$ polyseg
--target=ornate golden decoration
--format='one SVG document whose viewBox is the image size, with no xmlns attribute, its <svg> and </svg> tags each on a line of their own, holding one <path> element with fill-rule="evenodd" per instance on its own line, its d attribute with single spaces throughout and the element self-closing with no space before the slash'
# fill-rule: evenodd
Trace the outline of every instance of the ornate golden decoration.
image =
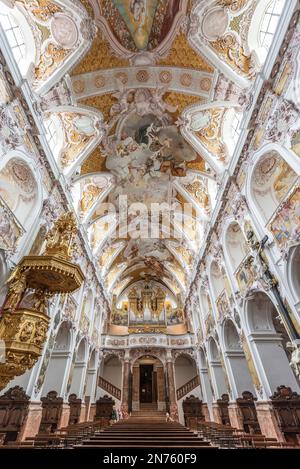
<svg viewBox="0 0 300 469">
<path fill-rule="evenodd" d="M 11 277 L 9 278 L 8 283 L 9 287 L 8 288 L 8 292 L 6 300 L 2 310 L 14 311 L 19 304 L 26 289 L 27 285 L 27 281 L 25 273 L 21 273 L 18 269 L 13 272 Z"/>
<path fill-rule="evenodd" d="M 209 196 L 207 190 L 207 188 L 202 181 L 198 180 L 197 180 L 192 183 L 184 187 L 192 196 L 199 204 L 204 210 L 209 210 L 210 200 L 209 201 Z"/>
<path fill-rule="evenodd" d="M 66 58 L 71 52 L 71 51 L 62 48 L 52 43 L 49 43 L 46 48 L 41 57 L 40 61 L 38 65 L 35 69 L 35 78 L 39 81 L 44 80 L 50 76 L 53 72 Z"/>
<path fill-rule="evenodd" d="M 190 106 L 195 104 L 199 104 L 203 103 L 204 99 L 198 96 L 196 96 L 175 92 L 167 92 L 164 96 L 164 101 L 168 104 L 169 104 L 177 108 L 176 112 L 172 115 L 176 118 L 178 118 L 186 108 Z"/>
<path fill-rule="evenodd" d="M 18 309 L 17 311 L 11 312 L 6 312 L 0 322 L 0 338 L 5 341 L 6 354 L 5 357 L 5 363 L 0 363 L 0 389 L 5 388 L 10 381 L 16 376 L 24 374 L 27 369 L 31 369 L 40 357 L 47 334 L 50 319 L 46 314 L 28 309 Z"/>
<path fill-rule="evenodd" d="M 3 315 L 0 321 L 0 340 L 5 341 L 5 362 L 0 364 L 0 389 L 4 388 L 12 378 L 23 374 L 27 369 L 32 368 L 41 354 L 46 337 L 50 318 L 47 315 L 48 300 L 54 293 L 69 293 L 79 288 L 84 278 L 80 267 L 70 262 L 72 253 L 74 237 L 77 232 L 76 223 L 73 213 L 66 213 L 60 217 L 46 236 L 47 243 L 44 255 L 38 256 L 28 256 L 23 258 L 11 276 L 8 281 L 8 293 L 3 308 Z M 27 289 L 35 290 L 34 294 L 30 297 L 31 303 L 30 308 L 23 308 L 22 303 Z"/>
<path fill-rule="evenodd" d="M 210 153 L 216 156 L 219 160 L 224 161 L 226 158 L 226 149 L 224 144 L 221 139 L 222 139 L 222 134 L 221 132 L 223 119 L 225 114 L 226 110 L 219 108 L 212 109 L 205 111 L 209 114 L 210 118 L 208 127 L 204 128 L 200 131 L 196 132 L 197 137 L 199 138 L 204 147 L 206 147 Z"/>
<path fill-rule="evenodd" d="M 110 112 L 112 105 L 116 103 L 116 98 L 111 94 L 106 94 L 102 95 L 88 98 L 81 100 L 80 99 L 80 104 L 98 109 L 103 115 L 105 121 L 109 121 L 110 119 Z"/>
<path fill-rule="evenodd" d="M 81 175 L 84 175 L 89 173 L 102 172 L 107 171 L 106 168 L 106 158 L 102 155 L 100 147 L 97 147 L 89 156 L 84 162 L 81 168 Z"/>
<path fill-rule="evenodd" d="M 132 326 L 128 328 L 128 333 L 131 334 L 145 334 L 149 333 L 154 334 L 165 334 L 167 331 L 167 326 L 163 325 L 159 325 L 155 326 L 151 325 L 144 325 L 142 326 Z"/>
<path fill-rule="evenodd" d="M 129 61 L 126 59 L 117 57 L 113 54 L 109 43 L 100 30 L 94 40 L 90 49 L 83 59 L 74 69 L 71 76 L 74 76 L 99 70 L 115 68 L 125 67 L 129 66 Z"/>
<path fill-rule="evenodd" d="M 109 246 L 102 254 L 99 260 L 99 265 L 103 268 L 113 256 L 115 253 L 119 248 L 119 246 L 113 247 L 115 246 Z"/>
<path fill-rule="evenodd" d="M 252 255 L 250 255 L 245 261 L 241 263 L 237 270 L 235 274 L 239 287 L 240 291 L 242 294 L 248 290 L 250 288 L 254 281 L 256 277 L 256 272 L 253 263 L 254 259 Z"/>
<path fill-rule="evenodd" d="M 281 201 L 287 193 L 290 187 L 297 177 L 297 175 L 286 161 L 282 159 L 279 160 L 275 178 L 273 185 L 274 192 L 276 197 L 278 201 Z"/>
<path fill-rule="evenodd" d="M 192 253 L 184 246 L 181 245 L 181 246 L 176 247 L 175 249 L 181 256 L 189 266 L 192 265 L 193 259 Z"/>
<path fill-rule="evenodd" d="M 31 12 L 32 15 L 38 20 L 42 22 L 46 22 L 50 20 L 54 14 L 59 13 L 63 11 L 61 7 L 55 3 L 51 1 L 47 0 L 41 0 L 37 1 L 31 0 L 18 0 L 18 3 L 22 3 L 25 9 Z"/>
<path fill-rule="evenodd" d="M 61 157 L 61 164 L 64 166 L 68 166 L 73 163 L 86 146 L 93 139 L 94 135 L 86 135 L 78 131 L 76 127 L 76 121 L 80 116 L 80 114 L 73 112 L 66 112 L 62 113 L 58 113 L 57 115 L 61 122 L 64 132 L 66 145 L 66 149 Z"/>
<path fill-rule="evenodd" d="M 250 72 L 251 66 L 250 68 L 251 57 L 246 55 L 243 46 L 239 44 L 237 38 L 232 34 L 228 33 L 223 37 L 217 40 L 209 43 L 217 53 L 221 55 L 225 60 L 236 72 L 241 73 L 251 79 Z"/>
<path fill-rule="evenodd" d="M 178 192 L 176 198 L 179 202 L 182 206 L 183 205 L 188 202 L 188 198 L 183 196 L 182 194 Z M 191 208 L 191 215 L 196 218 L 197 214 L 196 210 L 194 206 L 193 205 Z"/>
<path fill-rule="evenodd" d="M 247 341 L 243 333 L 241 336 L 241 344 L 244 352 L 248 367 L 255 389 L 260 390 L 261 390 L 262 386 L 260 382 L 260 380 L 255 367 L 251 352 L 250 351 Z"/>
<path fill-rule="evenodd" d="M 72 213 L 68 213 L 62 215 L 55 224 L 53 228 L 48 232 L 46 237 L 47 245 L 45 251 L 45 255 L 53 255 L 61 258 L 65 260 L 70 260 L 72 255 L 73 246 L 73 242 L 74 238 L 77 233 L 77 227 L 74 215 Z"/>
<path fill-rule="evenodd" d="M 151 312 L 152 317 L 155 316 L 159 317 L 162 312 L 163 311 L 166 299 L 166 293 L 161 289 L 155 290 L 144 288 L 140 294 L 133 287 L 128 295 L 129 305 L 129 309 L 134 312 L 137 317 L 143 317 L 144 310 L 148 307 Z"/>
<path fill-rule="evenodd" d="M 82 4 L 86 10 L 88 14 L 91 18 L 94 18 L 94 11 L 92 6 L 89 1 L 90 0 L 79 0 Z"/>
<path fill-rule="evenodd" d="M 200 54 L 195 52 L 189 43 L 185 33 L 181 32 L 176 38 L 169 53 L 166 58 L 162 59 L 158 62 L 158 65 L 162 65 L 193 69 L 203 71 L 210 73 L 213 73 L 214 69 Z"/>
<path fill-rule="evenodd" d="M 278 95 L 280 95 L 282 94 L 287 83 L 293 71 L 293 67 L 291 63 L 289 62 L 287 62 L 283 69 L 283 70 L 274 88 L 274 92 Z"/>
<path fill-rule="evenodd" d="M 79 204 L 80 206 L 80 215 L 83 216 L 90 210 L 104 189 L 103 189 L 99 187 L 94 184 L 91 183 L 86 185 L 83 189 L 82 193 L 82 197 Z"/>
<path fill-rule="evenodd" d="M 234 13 L 239 11 L 246 6 L 249 1 L 250 0 L 217 0 L 217 4 L 221 6 L 226 7 Z"/>
<path fill-rule="evenodd" d="M 241 20 L 242 20 L 244 15 L 242 14 L 243 15 L 233 17 L 230 23 L 230 29 L 237 32 L 240 36 Z"/>
<path fill-rule="evenodd" d="M 196 170 L 204 172 L 206 171 L 206 163 L 202 156 L 199 154 L 198 153 L 197 158 L 195 161 L 187 162 L 187 168 L 192 170 Z"/>
</svg>

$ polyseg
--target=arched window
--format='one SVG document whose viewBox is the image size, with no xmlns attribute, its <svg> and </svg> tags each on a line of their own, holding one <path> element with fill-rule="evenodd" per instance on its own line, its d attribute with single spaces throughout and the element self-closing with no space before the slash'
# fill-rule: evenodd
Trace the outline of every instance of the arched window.
<svg viewBox="0 0 300 469">
<path fill-rule="evenodd" d="M 253 13 L 248 35 L 248 46 L 250 51 L 254 54 L 253 56 L 257 61 L 260 66 L 265 62 L 268 51 L 273 41 L 278 25 L 279 20 L 286 2 L 285 0 L 261 0 L 257 5 Z"/>
<path fill-rule="evenodd" d="M 0 23 L 3 29 L 15 60 L 22 75 L 26 77 L 34 65 L 36 58 L 36 52 L 37 50 L 35 41 L 35 37 L 33 33 L 33 24 L 30 25 L 25 17 L 17 5 L 13 8 L 9 8 L 1 1 Z"/>
<path fill-rule="evenodd" d="M 61 123 L 60 119 L 54 114 L 52 114 L 51 117 L 44 121 L 45 135 L 47 141 L 54 158 L 58 161 L 65 145 L 64 127 Z"/>
<path fill-rule="evenodd" d="M 239 138 L 239 136 L 241 132 L 240 125 L 242 117 L 242 113 L 234 113 L 231 126 L 232 136 L 235 146 Z"/>
<path fill-rule="evenodd" d="M 222 132 L 224 143 L 226 144 L 229 154 L 233 156 L 241 131 L 240 125 L 243 115 L 241 112 L 238 112 L 234 109 L 230 109 L 225 112 L 224 120 L 222 126 Z"/>
<path fill-rule="evenodd" d="M 272 44 L 273 38 L 277 28 L 278 22 L 282 12 L 286 0 L 272 0 L 268 5 L 266 9 L 262 20 L 260 25 L 259 34 L 259 40 L 260 46 L 265 48 L 268 50 Z"/>
<path fill-rule="evenodd" d="M 46 134 L 46 138 L 51 149 L 53 154 L 58 142 L 58 137 L 56 127 L 52 120 L 50 118 L 49 120 L 45 122 Z"/>
<path fill-rule="evenodd" d="M 26 47 L 23 35 L 21 29 L 17 23 L 12 15 L 4 14 L 0 14 L 0 20 L 1 24 L 4 30 L 11 48 L 13 52 L 15 58 L 18 64 L 19 64 L 21 60 L 25 58 L 26 52 Z"/>
</svg>

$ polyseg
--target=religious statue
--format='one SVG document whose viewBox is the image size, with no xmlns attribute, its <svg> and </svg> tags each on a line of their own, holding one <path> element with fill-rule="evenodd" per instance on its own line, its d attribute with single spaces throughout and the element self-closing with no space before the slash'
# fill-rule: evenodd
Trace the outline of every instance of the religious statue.
<svg viewBox="0 0 300 469">
<path fill-rule="evenodd" d="M 33 309 L 42 313 L 47 314 L 48 300 L 51 295 L 51 294 L 48 293 L 42 290 L 37 290 L 35 293 L 33 301 Z"/>
<path fill-rule="evenodd" d="M 23 326 L 19 335 L 19 338 L 21 342 L 28 342 L 28 341 L 31 337 L 32 334 L 34 330 L 34 325 L 33 323 L 28 321 L 29 322 L 25 322 L 24 326 Z"/>
<path fill-rule="evenodd" d="M 288 342 L 286 345 L 287 349 L 292 351 L 290 365 L 293 369 L 298 379 L 300 380 L 300 347 L 298 346 L 294 343 Z"/>
<path fill-rule="evenodd" d="M 268 240 L 268 237 L 265 237 L 260 243 L 254 234 L 251 230 L 247 232 L 247 240 L 250 247 L 254 254 L 253 259 L 253 264 L 257 273 L 258 277 L 265 283 L 267 287 L 272 288 L 277 285 L 277 281 L 270 271 L 267 260 L 263 251 L 265 245 Z"/>
<path fill-rule="evenodd" d="M 2 310 L 9 310 L 14 311 L 19 305 L 27 286 L 26 278 L 26 274 L 21 272 L 17 269 L 16 269 L 6 283 L 9 285 L 9 289 L 7 297 L 4 305 Z"/>
<path fill-rule="evenodd" d="M 73 239 L 77 232 L 76 220 L 72 212 L 68 212 L 70 213 L 63 214 L 56 222 L 51 230 L 50 229 L 46 236 L 47 243 L 44 255 L 54 255 L 69 260 L 71 257 L 73 248 L 72 243 Z"/>
</svg>

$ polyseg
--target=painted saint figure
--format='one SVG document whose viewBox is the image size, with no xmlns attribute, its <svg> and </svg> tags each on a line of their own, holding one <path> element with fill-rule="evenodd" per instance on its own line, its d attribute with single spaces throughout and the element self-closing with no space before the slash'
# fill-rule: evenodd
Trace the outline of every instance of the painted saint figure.
<svg viewBox="0 0 300 469">
<path fill-rule="evenodd" d="M 146 16 L 146 6 L 147 0 L 132 0 L 130 6 L 130 10 L 133 15 L 135 21 L 140 23 L 140 26 L 143 26 L 145 22 Z"/>
</svg>

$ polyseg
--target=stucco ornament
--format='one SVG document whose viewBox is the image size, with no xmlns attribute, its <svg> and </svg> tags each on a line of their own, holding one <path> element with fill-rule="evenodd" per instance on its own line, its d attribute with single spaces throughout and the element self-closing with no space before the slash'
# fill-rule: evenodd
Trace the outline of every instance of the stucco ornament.
<svg viewBox="0 0 300 469">
<path fill-rule="evenodd" d="M 51 24 L 51 30 L 53 37 L 58 44 L 66 49 L 70 49 L 74 47 L 78 39 L 78 30 L 76 24 L 73 19 L 68 16 L 64 14 L 56 14 L 53 18 Z"/>
<path fill-rule="evenodd" d="M 4 151 L 8 151 L 17 147 L 21 145 L 22 141 L 22 132 L 19 128 L 17 123 L 10 114 L 10 108 L 7 106 L 0 106 L 0 144 Z"/>
<path fill-rule="evenodd" d="M 227 11 L 221 7 L 218 7 L 208 12 L 204 19 L 202 23 L 202 32 L 204 36 L 207 40 L 212 41 L 216 40 L 224 35 L 228 27 L 229 21 L 229 17 Z"/>
</svg>

